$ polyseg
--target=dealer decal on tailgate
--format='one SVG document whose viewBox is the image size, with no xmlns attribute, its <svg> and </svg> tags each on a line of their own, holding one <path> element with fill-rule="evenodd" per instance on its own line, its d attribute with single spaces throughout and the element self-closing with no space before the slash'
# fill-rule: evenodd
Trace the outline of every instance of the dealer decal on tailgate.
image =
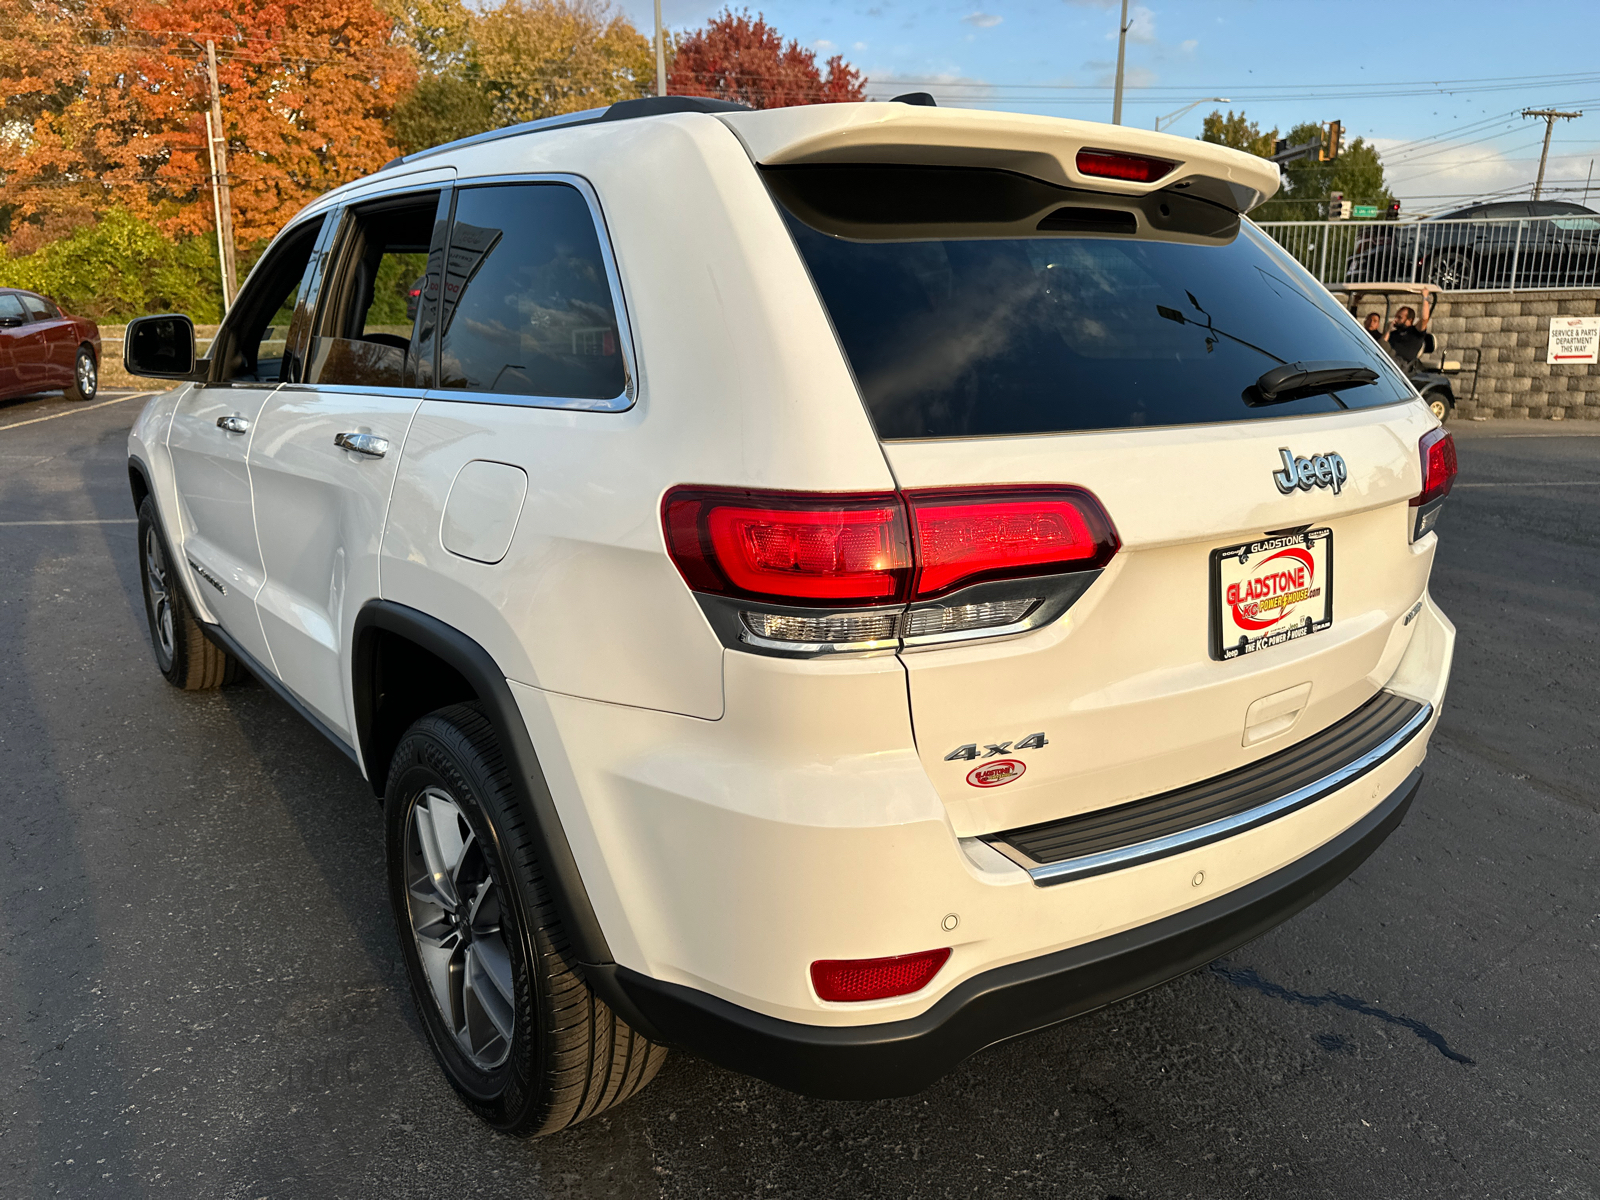
<svg viewBox="0 0 1600 1200">
<path fill-rule="evenodd" d="M 1328 628 L 1332 617 L 1332 546 L 1330 529 L 1316 529 L 1211 551 L 1212 657 L 1224 660 L 1259 651 Z"/>
</svg>

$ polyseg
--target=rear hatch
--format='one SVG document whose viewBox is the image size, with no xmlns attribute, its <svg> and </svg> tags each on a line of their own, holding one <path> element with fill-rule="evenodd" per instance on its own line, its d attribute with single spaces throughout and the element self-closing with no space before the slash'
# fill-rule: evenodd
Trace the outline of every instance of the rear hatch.
<svg viewBox="0 0 1600 1200">
<path fill-rule="evenodd" d="M 1425 590 L 1434 538 L 1413 539 L 1413 499 L 1422 488 L 1418 440 L 1435 425 L 1384 352 L 1307 273 L 1223 202 L 1221 189 L 1074 178 L 1065 183 L 929 156 L 936 164 L 829 161 L 771 164 L 763 171 L 840 338 L 900 490 L 915 497 L 1073 495 L 1094 524 L 1096 502 L 1114 528 L 1115 554 L 1068 575 L 1010 573 L 1002 591 L 956 590 L 943 603 L 1033 599 L 1036 618 L 944 636 L 904 638 L 902 651 L 919 754 L 963 836 L 1013 828 L 1149 796 L 1231 770 L 1318 732 L 1364 704 L 1388 678 L 1409 634 L 1405 616 Z M 1132 178 L 1164 169 L 1147 151 L 1098 164 Z"/>
</svg>

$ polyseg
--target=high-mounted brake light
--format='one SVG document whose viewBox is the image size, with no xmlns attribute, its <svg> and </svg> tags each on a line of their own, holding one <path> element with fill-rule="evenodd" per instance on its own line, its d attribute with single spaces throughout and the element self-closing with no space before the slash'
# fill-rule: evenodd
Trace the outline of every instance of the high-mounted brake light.
<svg viewBox="0 0 1600 1200">
<path fill-rule="evenodd" d="M 1108 516 L 1090 492 L 1070 486 L 1021 490 L 984 488 L 909 492 L 918 566 L 915 597 L 934 597 L 975 582 L 1105 566 L 1120 545 Z"/>
<path fill-rule="evenodd" d="M 1440 428 L 1423 435 L 1419 444 L 1423 482 L 1422 491 L 1410 501 L 1413 511 L 1411 540 L 1415 542 L 1436 526 L 1443 502 L 1450 490 L 1457 473 L 1457 457 L 1452 435 Z"/>
<path fill-rule="evenodd" d="M 1105 150 L 1081 149 L 1076 156 L 1077 171 L 1087 176 L 1142 183 L 1155 182 L 1170 173 L 1177 166 L 1173 161 L 1147 156 Z"/>
<path fill-rule="evenodd" d="M 670 489 L 662 504 L 668 553 L 694 591 L 738 602 L 734 614 L 742 643 L 774 650 L 786 647 L 874 649 L 942 641 L 986 631 L 1015 632 L 1059 612 L 1045 601 L 1060 590 L 1045 580 L 1034 589 L 1026 580 L 1096 569 L 1110 560 L 1120 545 L 1110 519 L 1093 495 L 1078 486 L 1036 485 L 923 490 L 904 493 L 825 494 L 686 487 Z M 1017 585 L 1000 591 L 969 588 L 1008 581 Z"/>
<path fill-rule="evenodd" d="M 950 948 L 946 947 L 907 955 L 862 960 L 820 960 L 812 963 L 810 970 L 814 989 L 821 1000 L 836 1002 L 856 1002 L 883 999 L 915 993 L 927 985 L 952 955 Z"/>
</svg>

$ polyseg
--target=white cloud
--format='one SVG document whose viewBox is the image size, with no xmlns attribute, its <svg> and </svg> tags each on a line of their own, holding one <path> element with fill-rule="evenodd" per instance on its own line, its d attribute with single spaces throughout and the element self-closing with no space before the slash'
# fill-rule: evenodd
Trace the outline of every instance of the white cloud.
<svg viewBox="0 0 1600 1200">
<path fill-rule="evenodd" d="M 1128 41 L 1143 44 L 1153 44 L 1158 41 L 1155 25 L 1155 15 L 1149 8 L 1140 5 L 1130 7 Z"/>
<path fill-rule="evenodd" d="M 1003 19 L 1000 15 L 978 11 L 974 12 L 962 18 L 963 22 L 981 29 L 991 28 L 1002 23 Z"/>
<path fill-rule="evenodd" d="M 818 39 L 813 41 L 812 46 L 818 53 L 831 54 L 837 50 L 836 44 L 827 39 Z"/>
<path fill-rule="evenodd" d="M 852 49 L 857 52 L 865 52 L 868 48 L 868 44 L 862 41 L 858 41 L 853 44 Z"/>
<path fill-rule="evenodd" d="M 1198 39 L 1187 39 L 1180 43 L 1180 48 L 1183 53 L 1188 54 L 1192 54 L 1198 46 Z"/>
<path fill-rule="evenodd" d="M 1511 156 L 1483 144 L 1436 143 L 1396 153 L 1388 152 L 1405 140 L 1379 137 L 1368 140 L 1377 148 L 1384 163 L 1386 182 L 1408 211 L 1441 212 L 1463 207 L 1475 198 L 1503 193 L 1506 199 L 1528 198 L 1538 169 L 1538 144 L 1531 147 L 1513 145 Z M 1548 198 L 1583 202 L 1582 190 L 1591 160 L 1600 156 L 1594 147 L 1574 154 L 1552 154 L 1545 169 L 1546 188 L 1576 188 L 1576 192 L 1555 190 Z"/>
</svg>

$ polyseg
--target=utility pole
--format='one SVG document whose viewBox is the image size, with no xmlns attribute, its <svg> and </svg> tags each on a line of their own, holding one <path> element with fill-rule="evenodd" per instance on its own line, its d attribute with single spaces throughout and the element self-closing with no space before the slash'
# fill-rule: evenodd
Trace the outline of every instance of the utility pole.
<svg viewBox="0 0 1600 1200">
<path fill-rule="evenodd" d="M 207 66 L 211 103 L 207 124 L 212 168 L 222 273 L 225 310 L 229 308 L 237 291 L 234 236 L 231 215 L 231 201 L 226 154 L 226 138 L 222 118 L 214 42 L 206 40 Z"/>
<path fill-rule="evenodd" d="M 228 286 L 227 257 L 223 234 L 222 209 L 219 196 L 218 177 L 215 158 L 216 144 L 212 114 L 209 108 L 205 113 L 208 158 L 210 167 L 210 182 L 213 200 L 214 218 L 219 258 L 219 274 L 223 295 L 224 314 L 231 308 L 232 297 Z"/>
<path fill-rule="evenodd" d="M 1114 92 L 1112 123 L 1116 125 L 1122 124 L 1122 101 L 1123 95 L 1126 36 L 1130 27 L 1128 20 L 1128 0 L 1122 0 L 1119 28 L 1119 40 Z"/>
<path fill-rule="evenodd" d="M 662 25 L 661 8 L 660 0 L 655 0 L 654 10 L 655 20 L 656 91 L 657 96 L 666 96 L 666 77 L 664 43 L 664 33 Z"/>
<path fill-rule="evenodd" d="M 1551 141 L 1554 121 L 1558 119 L 1576 119 L 1583 115 L 1581 111 L 1569 112 L 1550 109 L 1543 110 L 1523 110 L 1521 115 L 1525 118 L 1535 117 L 1544 119 L 1547 126 L 1542 149 L 1536 182 L 1534 187 L 1532 199 L 1536 201 L 1540 198 L 1546 167 L 1546 162 Z"/>
</svg>

